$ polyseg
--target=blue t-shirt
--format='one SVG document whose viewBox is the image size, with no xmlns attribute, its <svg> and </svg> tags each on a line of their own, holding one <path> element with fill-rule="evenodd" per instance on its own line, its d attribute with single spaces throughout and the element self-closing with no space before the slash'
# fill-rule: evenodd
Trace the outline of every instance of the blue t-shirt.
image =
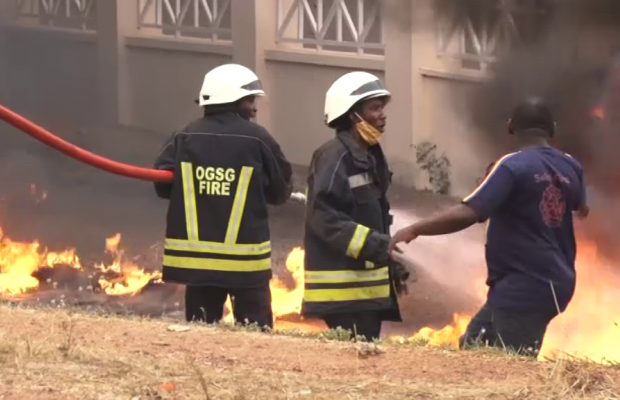
<svg viewBox="0 0 620 400">
<path fill-rule="evenodd" d="M 487 223 L 486 261 L 488 269 L 489 305 L 494 308 L 518 311 L 534 311 L 554 315 L 565 310 L 574 293 L 576 280 L 575 271 L 576 244 L 574 233 L 572 212 L 578 209 L 585 200 L 585 186 L 582 165 L 570 156 L 551 147 L 535 147 L 508 154 L 491 165 L 485 178 L 480 184 L 463 202 L 473 208 Z"/>
</svg>

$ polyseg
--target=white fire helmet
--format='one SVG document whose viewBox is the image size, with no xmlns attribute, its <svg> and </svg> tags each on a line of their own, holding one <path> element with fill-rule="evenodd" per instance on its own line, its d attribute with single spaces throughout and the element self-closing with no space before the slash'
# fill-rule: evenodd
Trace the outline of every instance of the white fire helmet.
<svg viewBox="0 0 620 400">
<path fill-rule="evenodd" d="M 245 97 L 250 96 L 265 96 L 260 80 L 254 72 L 244 66 L 236 64 L 226 64 L 215 68 L 207 73 L 204 78 L 197 102 L 199 106 L 203 106 L 232 103 Z"/>
<path fill-rule="evenodd" d="M 390 98 L 391 94 L 384 86 L 378 77 L 366 72 L 356 71 L 344 75 L 334 82 L 327 92 L 325 102 L 325 123 L 329 126 L 337 119 L 347 113 L 358 102 L 372 98 L 385 96 Z"/>
</svg>

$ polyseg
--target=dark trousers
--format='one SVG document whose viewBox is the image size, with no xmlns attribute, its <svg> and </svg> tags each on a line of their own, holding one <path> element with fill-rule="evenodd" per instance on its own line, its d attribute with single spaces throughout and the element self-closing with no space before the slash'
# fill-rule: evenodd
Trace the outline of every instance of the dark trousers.
<svg viewBox="0 0 620 400">
<path fill-rule="evenodd" d="M 253 288 L 240 288 L 230 289 L 211 286 L 186 286 L 185 297 L 186 321 L 204 321 L 209 324 L 217 323 L 222 319 L 224 305 L 228 296 L 230 295 L 235 321 L 244 324 L 256 324 L 263 328 L 268 327 L 273 329 L 273 317 L 271 305 L 271 294 L 269 284 Z"/>
<path fill-rule="evenodd" d="M 547 327 L 554 316 L 547 314 L 532 312 L 493 309 L 486 303 L 473 318 L 468 325 L 465 333 L 461 336 L 459 346 L 465 348 L 480 345 L 486 345 L 498 347 L 525 355 L 537 357 L 542 346 Z"/>
<path fill-rule="evenodd" d="M 323 316 L 323 319 L 329 328 L 330 329 L 335 329 L 339 328 L 350 331 L 352 335 L 362 336 L 365 340 L 369 342 L 379 338 L 382 324 L 382 320 L 379 312 L 373 311 L 366 311 L 368 312 L 346 313 L 332 314 Z"/>
</svg>

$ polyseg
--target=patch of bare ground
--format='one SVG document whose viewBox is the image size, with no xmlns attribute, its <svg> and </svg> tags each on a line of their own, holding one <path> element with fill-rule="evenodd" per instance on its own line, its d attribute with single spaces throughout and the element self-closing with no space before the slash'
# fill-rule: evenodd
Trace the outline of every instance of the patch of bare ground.
<svg viewBox="0 0 620 400">
<path fill-rule="evenodd" d="M 0 399 L 313 399 L 503 399 L 535 399 L 620 398 L 620 370 L 611 366 L 603 366 L 572 359 L 539 363 L 489 350 L 462 352 L 428 348 L 420 345 L 366 344 L 334 341 L 195 325 L 173 325 L 174 321 L 120 317 L 50 308 L 40 309 L 0 304 Z"/>
</svg>

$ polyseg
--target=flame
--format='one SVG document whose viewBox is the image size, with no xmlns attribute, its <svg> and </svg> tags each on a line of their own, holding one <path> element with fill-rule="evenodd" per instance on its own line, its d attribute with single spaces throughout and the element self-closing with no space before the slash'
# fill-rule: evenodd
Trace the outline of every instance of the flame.
<svg viewBox="0 0 620 400">
<path fill-rule="evenodd" d="M 614 268 L 614 263 L 601 255 L 595 242 L 579 236 L 577 260 L 577 287 L 575 295 L 566 312 L 554 319 L 549 327 L 541 354 L 542 359 L 558 351 L 586 357 L 599 362 L 620 362 L 620 297 L 617 289 L 620 285 L 620 271 Z M 42 283 L 34 276 L 42 267 L 53 268 L 63 266 L 84 272 L 96 277 L 96 283 L 104 294 L 115 296 L 136 294 L 150 282 L 161 282 L 161 272 L 148 272 L 130 260 L 120 247 L 121 233 L 106 239 L 106 251 L 114 261 L 91 266 L 83 266 L 74 248 L 54 253 L 42 247 L 38 241 L 28 242 L 16 242 L 7 237 L 0 227 L 0 296 L 14 296 L 37 290 Z M 316 332 L 326 328 L 321 321 L 304 320 L 300 315 L 304 284 L 303 271 L 304 250 L 296 246 L 286 258 L 286 267 L 291 279 L 273 278 L 270 284 L 272 292 L 272 306 L 276 329 L 292 328 Z M 446 346 L 457 348 L 459 338 L 464 332 L 472 316 L 455 314 L 452 323 L 439 329 L 425 327 L 409 336 L 392 336 L 391 340 L 403 343 L 423 340 L 432 346 Z M 486 287 L 481 276 L 476 288 L 481 303 L 486 296 Z M 229 298 L 226 305 L 228 311 L 224 321 L 233 322 Z"/>
<path fill-rule="evenodd" d="M 550 323 L 539 357 L 542 361 L 548 357 L 563 353 L 588 358 L 599 363 L 620 362 L 620 299 L 617 289 L 620 285 L 620 273 L 612 267 L 614 263 L 601 257 L 596 243 L 579 236 L 577 258 L 576 262 L 577 278 L 576 292 L 566 311 Z M 392 338 L 401 343 L 423 339 L 427 340 L 430 345 L 458 348 L 458 339 L 464 332 L 472 316 L 455 314 L 453 323 L 438 330 L 423 328 L 409 338 L 399 337 Z M 481 285 L 477 291 L 481 302 L 487 296 Z"/>
<path fill-rule="evenodd" d="M 96 265 L 90 268 L 83 266 L 74 249 L 65 250 L 60 252 L 51 252 L 41 247 L 38 241 L 26 243 L 14 241 L 7 237 L 0 227 L 0 295 L 9 296 L 23 294 L 37 289 L 41 282 L 33 275 L 43 267 L 55 268 L 59 266 L 64 266 L 100 275 L 98 282 L 102 291 L 109 295 L 132 295 L 138 293 L 149 281 L 160 282 L 160 272 L 150 273 L 128 261 L 123 251 L 117 249 L 121 239 L 120 233 L 106 240 L 106 249 L 113 257 L 113 261 L 110 265 L 102 264 Z"/>
<path fill-rule="evenodd" d="M 103 291 L 109 295 L 133 295 L 137 293 L 150 282 L 161 283 L 161 276 L 160 272 L 145 272 L 144 269 L 128 261 L 123 251 L 118 249 L 121 239 L 121 234 L 118 233 L 113 237 L 106 239 L 106 251 L 114 256 L 114 262 L 109 265 L 100 264 L 96 268 L 105 273 L 111 273 L 117 277 L 113 279 L 107 279 L 103 276 L 100 277 L 98 282 Z"/>
<path fill-rule="evenodd" d="M 591 115 L 596 118 L 600 119 L 604 119 L 605 117 L 605 109 L 600 105 L 596 105 L 592 110 Z"/>
<path fill-rule="evenodd" d="M 401 344 L 424 341 L 431 346 L 447 346 L 458 350 L 459 337 L 465 332 L 471 317 L 466 315 L 454 314 L 452 323 L 438 330 L 428 327 L 424 327 L 410 337 L 398 336 L 393 336 L 389 338 L 390 340 Z"/>
<path fill-rule="evenodd" d="M 428 327 L 424 327 L 412 336 L 407 339 L 409 341 L 423 340 L 427 341 L 429 345 L 434 346 L 450 345 L 455 348 L 458 348 L 458 343 L 460 336 L 464 333 L 471 318 L 468 316 L 463 316 L 456 313 L 453 318 L 453 324 L 444 327 L 438 331 Z"/>
<path fill-rule="evenodd" d="M 274 277 L 270 283 L 272 302 L 272 310 L 275 321 L 275 330 L 281 330 L 291 328 L 300 329 L 306 331 L 319 331 L 324 329 L 322 321 L 312 321 L 304 320 L 300 316 L 304 285 L 304 250 L 300 247 L 295 247 L 288 255 L 286 261 L 286 267 L 291 279 L 291 283 L 287 285 L 285 281 L 278 277 Z M 234 318 L 231 312 L 232 308 L 230 296 L 225 303 L 226 312 L 224 318 L 224 322 L 229 323 L 234 322 Z"/>
<path fill-rule="evenodd" d="M 272 309 L 275 319 L 287 315 L 300 313 L 304 287 L 304 250 L 299 247 L 295 247 L 289 254 L 286 261 L 286 266 L 291 275 L 294 282 L 293 288 L 289 289 L 283 281 L 276 277 L 271 281 Z"/>
<path fill-rule="evenodd" d="M 543 359 L 557 352 L 562 352 L 578 356 L 584 356 L 598 362 L 620 362 L 620 297 L 617 289 L 620 285 L 620 272 L 613 269 L 613 263 L 600 255 L 596 243 L 579 236 L 578 240 L 577 269 L 577 286 L 575 295 L 566 312 L 555 318 L 549 326 L 540 358 Z M 303 294 L 303 249 L 295 248 L 288 256 L 287 267 L 296 283 L 293 290 L 286 289 L 279 279 L 274 279 L 271 285 L 273 293 L 273 308 L 276 319 L 276 330 L 278 326 L 277 317 L 291 313 L 299 313 Z M 454 314 L 452 323 L 438 329 L 425 327 L 409 336 L 393 336 L 388 339 L 402 343 L 425 340 L 430 346 L 443 346 L 458 348 L 459 337 L 464 333 L 472 316 L 468 315 Z M 484 282 L 484 277 L 480 277 L 474 286 L 481 304 L 486 297 L 487 288 Z M 301 329 L 315 331 L 324 328 L 310 323 L 295 326 Z"/>
<path fill-rule="evenodd" d="M 617 292 L 620 285 L 620 273 L 612 261 L 607 259 L 600 254 L 596 243 L 580 237 L 578 241 L 577 266 L 577 284 L 575 294 L 570 304 L 565 312 L 553 320 L 549 327 L 541 353 L 541 357 L 549 356 L 558 351 L 588 358 L 598 362 L 620 362 L 620 297 Z"/>
<path fill-rule="evenodd" d="M 20 294 L 39 286 L 39 282 L 33 275 L 41 266 L 68 265 L 74 267 L 80 265 L 79 260 L 74 250 L 68 250 L 56 253 L 40 249 L 40 244 L 36 242 L 27 243 L 15 242 L 6 236 L 0 227 L 0 294 L 11 295 Z"/>
</svg>

